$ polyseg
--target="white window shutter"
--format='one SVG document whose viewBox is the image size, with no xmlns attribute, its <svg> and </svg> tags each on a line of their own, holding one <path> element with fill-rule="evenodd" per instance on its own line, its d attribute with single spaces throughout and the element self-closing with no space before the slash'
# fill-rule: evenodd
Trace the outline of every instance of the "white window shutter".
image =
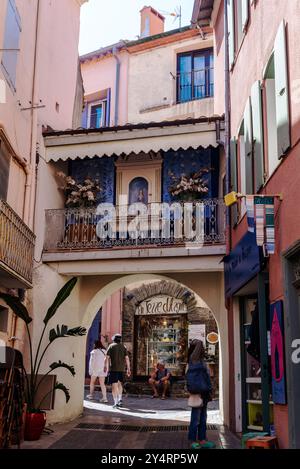
<svg viewBox="0 0 300 469">
<path fill-rule="evenodd" d="M 249 0 L 241 0 L 242 19 L 242 29 L 244 32 L 246 28 L 248 23 L 249 17 Z"/>
<path fill-rule="evenodd" d="M 286 153 L 290 146 L 290 130 L 289 107 L 289 91 L 288 80 L 287 59 L 286 36 L 285 22 L 283 20 L 279 28 L 275 41 L 274 52 L 275 78 L 276 108 L 277 131 L 278 149 L 278 158 L 280 158 Z"/>
<path fill-rule="evenodd" d="M 227 4 L 228 24 L 228 31 L 229 51 L 229 62 L 230 66 L 232 66 L 234 62 L 235 52 L 235 38 L 234 17 L 234 1 L 232 0 L 227 0 Z"/>
<path fill-rule="evenodd" d="M 253 153 L 252 149 L 253 147 L 252 143 L 253 139 L 252 134 L 252 120 L 251 105 L 250 98 L 248 98 L 244 114 L 244 143 L 245 147 L 246 177 L 246 190 L 247 194 L 252 194 L 253 190 L 253 174 L 252 161 Z"/>
<path fill-rule="evenodd" d="M 262 185 L 264 181 L 264 148 L 263 127 L 262 104 L 261 85 L 260 81 L 256 81 L 253 85 L 251 89 L 252 120 L 252 124 L 254 147 L 254 159 L 255 181 L 255 190 L 258 191 Z"/>
</svg>

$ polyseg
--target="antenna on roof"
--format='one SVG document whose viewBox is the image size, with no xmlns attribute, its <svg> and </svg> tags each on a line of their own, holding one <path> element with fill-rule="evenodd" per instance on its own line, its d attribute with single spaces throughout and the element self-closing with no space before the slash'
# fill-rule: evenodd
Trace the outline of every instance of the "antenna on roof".
<svg viewBox="0 0 300 469">
<path fill-rule="evenodd" d="M 175 17 L 173 23 L 175 23 L 175 21 L 179 20 L 179 26 L 181 29 L 182 25 L 182 9 L 181 5 L 180 5 L 176 7 L 174 12 L 169 12 L 160 10 L 158 11 L 164 15 L 169 16 Z"/>
</svg>

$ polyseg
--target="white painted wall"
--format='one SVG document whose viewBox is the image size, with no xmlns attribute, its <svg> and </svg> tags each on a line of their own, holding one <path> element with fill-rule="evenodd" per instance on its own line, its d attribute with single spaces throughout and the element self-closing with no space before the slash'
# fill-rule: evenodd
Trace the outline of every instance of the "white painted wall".
<svg viewBox="0 0 300 469">
<path fill-rule="evenodd" d="M 176 104 L 176 81 L 172 76 L 176 77 L 177 71 L 177 54 L 189 51 L 213 47 L 213 40 L 209 37 L 203 40 L 200 36 L 193 38 L 131 54 L 129 64 L 128 93 L 128 122 L 133 123 L 170 120 L 213 115 L 213 99 L 211 98 L 193 101 L 181 104 Z M 158 109 L 151 109 L 155 107 Z"/>
</svg>

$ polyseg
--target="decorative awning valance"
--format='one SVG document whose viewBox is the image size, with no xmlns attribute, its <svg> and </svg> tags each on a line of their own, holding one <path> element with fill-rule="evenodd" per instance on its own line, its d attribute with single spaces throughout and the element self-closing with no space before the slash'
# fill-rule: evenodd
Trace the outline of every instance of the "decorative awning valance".
<svg viewBox="0 0 300 469">
<path fill-rule="evenodd" d="M 146 153 L 173 150 L 204 147 L 202 148 L 206 148 L 210 146 L 217 147 L 223 127 L 223 122 L 221 118 L 211 120 L 207 119 L 203 121 L 200 119 L 162 123 L 159 125 L 156 123 L 143 126 L 137 125 L 123 127 L 92 130 L 85 130 L 58 132 L 49 132 L 44 134 L 47 162 L 63 160 L 62 161 L 97 157 L 128 155 L 134 153 L 138 154 L 142 152 Z"/>
</svg>

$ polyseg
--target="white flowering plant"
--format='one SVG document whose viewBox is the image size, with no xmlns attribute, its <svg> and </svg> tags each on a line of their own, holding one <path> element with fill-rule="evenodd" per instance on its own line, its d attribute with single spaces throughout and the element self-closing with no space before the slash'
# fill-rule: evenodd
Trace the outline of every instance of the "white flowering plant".
<svg viewBox="0 0 300 469">
<path fill-rule="evenodd" d="M 207 180 L 203 179 L 203 175 L 208 173 L 212 170 L 208 168 L 204 168 L 196 172 L 189 175 L 183 175 L 178 178 L 173 175 L 171 176 L 174 182 L 169 191 L 171 195 L 183 199 L 199 199 L 203 195 L 208 193 L 209 189 L 207 184 Z"/>
<path fill-rule="evenodd" d="M 65 195 L 66 200 L 65 205 L 68 208 L 78 208 L 91 207 L 96 206 L 97 196 L 101 190 L 98 180 L 93 180 L 92 178 L 88 177 L 81 183 L 75 180 L 72 176 L 68 176 L 62 172 L 58 172 L 57 175 L 59 179 L 61 179 L 62 183 L 59 189 L 63 191 Z"/>
</svg>

